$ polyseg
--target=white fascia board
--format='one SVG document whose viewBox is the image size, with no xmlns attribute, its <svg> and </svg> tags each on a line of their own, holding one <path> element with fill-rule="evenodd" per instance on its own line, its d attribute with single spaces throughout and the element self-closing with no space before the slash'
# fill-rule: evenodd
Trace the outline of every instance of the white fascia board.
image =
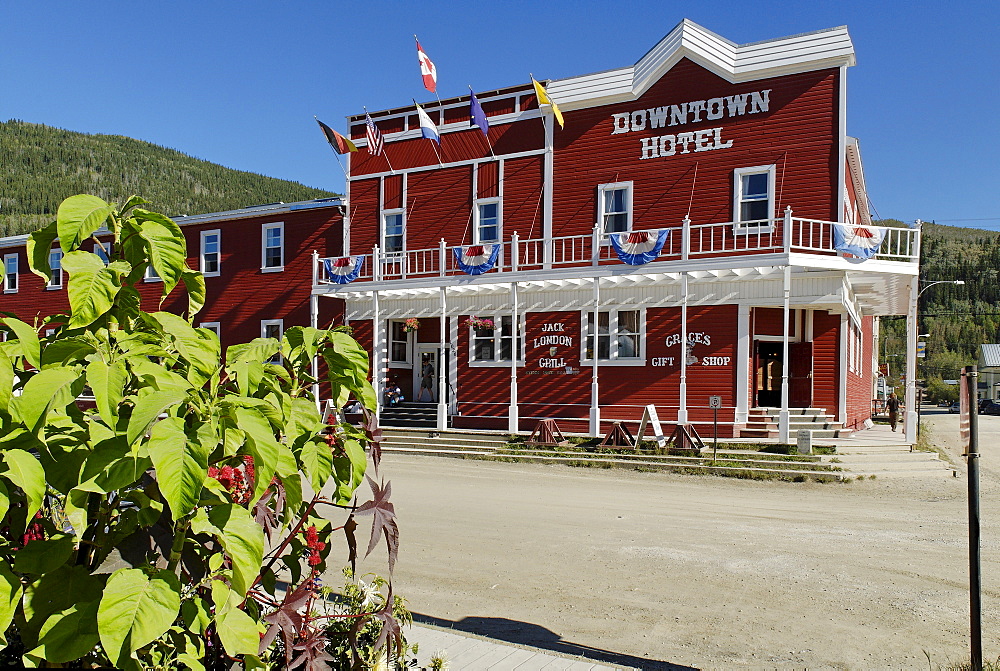
<svg viewBox="0 0 1000 671">
<path fill-rule="evenodd" d="M 548 94 L 558 104 L 568 109 L 578 109 L 638 98 L 683 58 L 687 58 L 732 83 L 742 83 L 771 77 L 843 66 L 853 66 L 856 62 L 853 45 L 845 26 L 761 42 L 738 45 L 690 21 L 685 19 L 632 67 L 605 71 L 553 81 L 548 86 Z"/>
<path fill-rule="evenodd" d="M 29 237 L 29 234 L 18 235 L 0 238 L 0 248 L 24 247 Z"/>
</svg>

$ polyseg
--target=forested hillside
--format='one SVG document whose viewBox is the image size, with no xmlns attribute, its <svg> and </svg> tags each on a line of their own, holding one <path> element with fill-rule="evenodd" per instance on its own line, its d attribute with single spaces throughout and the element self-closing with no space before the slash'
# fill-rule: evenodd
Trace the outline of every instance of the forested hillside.
<svg viewBox="0 0 1000 671">
<path fill-rule="evenodd" d="M 0 236 L 18 234 L 35 229 L 51 220 L 60 202 L 72 194 L 89 193 L 114 202 L 138 193 L 152 202 L 157 210 L 174 215 L 207 213 L 281 201 L 290 202 L 333 196 L 331 192 L 308 187 L 298 183 L 231 169 L 149 143 L 121 136 L 86 134 L 15 120 L 0 122 Z"/>
<path fill-rule="evenodd" d="M 920 361 L 921 376 L 931 383 L 935 380 L 957 378 L 960 367 L 977 362 L 981 343 L 1000 343 L 1000 233 L 976 229 L 930 224 L 924 224 L 922 238 L 921 287 L 938 280 L 965 280 L 965 285 L 941 284 L 928 288 L 919 299 L 919 333 L 927 333 L 927 357 Z M 888 362 L 892 378 L 902 372 L 905 359 L 905 319 L 883 319 L 883 362 Z M 900 225 L 896 220 L 884 220 L 882 225 Z"/>
</svg>

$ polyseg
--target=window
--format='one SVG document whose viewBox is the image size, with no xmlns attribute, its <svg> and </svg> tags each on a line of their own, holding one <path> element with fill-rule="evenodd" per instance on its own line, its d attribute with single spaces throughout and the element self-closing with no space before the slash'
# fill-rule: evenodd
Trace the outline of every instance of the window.
<svg viewBox="0 0 1000 671">
<path fill-rule="evenodd" d="M 144 281 L 151 282 L 162 281 L 162 279 L 157 272 L 151 263 L 147 265 L 146 270 L 144 276 Z"/>
<path fill-rule="evenodd" d="M 770 226 L 774 208 L 774 183 L 775 165 L 736 169 L 734 173 L 734 220 L 739 227 L 752 227 L 756 229 Z"/>
<path fill-rule="evenodd" d="M 505 315 L 486 319 L 491 319 L 496 328 L 492 329 L 471 328 L 471 358 L 473 362 L 511 362 L 514 343 L 513 321 L 511 315 Z M 519 329 L 517 355 L 519 361 L 523 361 L 523 329 Z"/>
<path fill-rule="evenodd" d="M 627 231 L 631 229 L 632 217 L 632 182 L 622 182 L 621 183 L 603 184 L 598 186 L 598 194 L 599 224 L 601 232 L 605 234 Z"/>
<path fill-rule="evenodd" d="M 264 224 L 262 228 L 262 270 L 265 272 L 272 272 L 283 271 L 284 259 L 284 246 L 283 223 Z"/>
<path fill-rule="evenodd" d="M 280 341 L 283 333 L 283 320 L 261 320 L 261 338 L 272 338 Z M 281 357 L 280 352 L 274 355 L 268 362 L 277 364 L 281 364 Z"/>
<path fill-rule="evenodd" d="M 404 248 L 404 214 L 402 210 L 396 211 L 387 211 L 383 213 L 383 227 L 382 248 L 385 253 L 390 253 L 401 252 Z"/>
<path fill-rule="evenodd" d="M 51 278 L 47 284 L 47 288 L 56 289 L 61 288 L 63 283 L 63 276 L 61 266 L 61 261 L 64 253 L 59 249 L 50 250 L 49 260 L 49 264 L 51 271 Z"/>
<path fill-rule="evenodd" d="M 498 199 L 488 201 L 478 201 L 476 211 L 475 242 L 479 244 L 500 242 L 501 237 L 500 220 L 500 207 Z"/>
<path fill-rule="evenodd" d="M 19 279 L 18 266 L 18 253 L 4 255 L 4 293 L 16 293 L 18 290 Z"/>
<path fill-rule="evenodd" d="M 390 362 L 398 364 L 411 364 L 411 354 L 412 332 L 408 332 L 404 330 L 405 322 L 399 321 L 390 321 Z"/>
<path fill-rule="evenodd" d="M 206 230 L 201 232 L 201 246 L 200 269 L 204 276 L 220 276 L 221 252 L 220 248 L 221 240 L 221 234 L 220 230 Z M 283 265 L 279 257 L 278 265 Z"/>
<path fill-rule="evenodd" d="M 633 363 L 642 361 L 641 314 L 639 310 L 615 310 L 611 311 L 597 311 L 596 344 L 598 361 L 625 361 Z M 583 317 L 586 336 L 585 345 L 584 360 L 593 362 L 595 331 L 593 327 L 594 311 L 585 311 Z"/>
<path fill-rule="evenodd" d="M 106 265 L 109 263 L 111 250 L 111 240 L 106 242 L 96 242 L 94 248 L 94 253 L 98 255 Z"/>
<path fill-rule="evenodd" d="M 199 328 L 203 328 L 211 331 L 221 338 L 221 326 L 220 322 L 203 322 L 199 324 Z"/>
</svg>

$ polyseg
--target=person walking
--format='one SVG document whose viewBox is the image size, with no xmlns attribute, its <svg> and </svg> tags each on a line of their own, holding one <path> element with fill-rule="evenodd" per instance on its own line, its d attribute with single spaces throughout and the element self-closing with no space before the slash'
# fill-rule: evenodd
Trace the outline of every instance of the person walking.
<svg viewBox="0 0 1000 671">
<path fill-rule="evenodd" d="M 421 372 L 421 381 L 420 388 L 418 392 L 417 401 L 419 402 L 423 396 L 425 389 L 429 397 L 429 402 L 434 402 L 434 396 L 433 390 L 434 384 L 434 368 L 429 359 L 425 359 L 422 365 Z"/>
<path fill-rule="evenodd" d="M 890 425 L 893 432 L 895 432 L 897 427 L 899 406 L 899 401 L 895 393 L 892 393 L 886 403 L 886 407 L 888 411 Z"/>
</svg>

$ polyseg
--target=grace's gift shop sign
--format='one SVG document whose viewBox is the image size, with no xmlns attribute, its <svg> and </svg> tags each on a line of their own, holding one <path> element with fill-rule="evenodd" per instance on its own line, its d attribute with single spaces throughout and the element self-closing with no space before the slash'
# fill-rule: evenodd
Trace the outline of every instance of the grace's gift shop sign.
<svg viewBox="0 0 1000 671">
<path fill-rule="evenodd" d="M 715 121 L 769 111 L 769 96 L 771 89 L 713 98 L 613 114 L 612 119 L 612 135 L 655 130 L 708 121 Z M 725 149 L 733 147 L 733 140 L 723 140 L 724 125 L 710 128 L 688 131 L 679 129 L 675 132 L 640 138 L 641 159 L 662 158 L 676 155 Z"/>
<path fill-rule="evenodd" d="M 686 366 L 700 365 L 705 366 L 730 366 L 733 357 L 725 356 L 699 356 L 700 350 L 712 345 L 712 335 L 704 332 L 688 332 L 687 337 L 687 342 L 685 346 Z M 651 361 L 653 367 L 672 367 L 680 365 L 680 352 L 673 356 L 653 357 Z M 678 332 L 666 337 L 664 343 L 668 350 L 673 347 L 681 344 L 681 336 Z"/>
</svg>

